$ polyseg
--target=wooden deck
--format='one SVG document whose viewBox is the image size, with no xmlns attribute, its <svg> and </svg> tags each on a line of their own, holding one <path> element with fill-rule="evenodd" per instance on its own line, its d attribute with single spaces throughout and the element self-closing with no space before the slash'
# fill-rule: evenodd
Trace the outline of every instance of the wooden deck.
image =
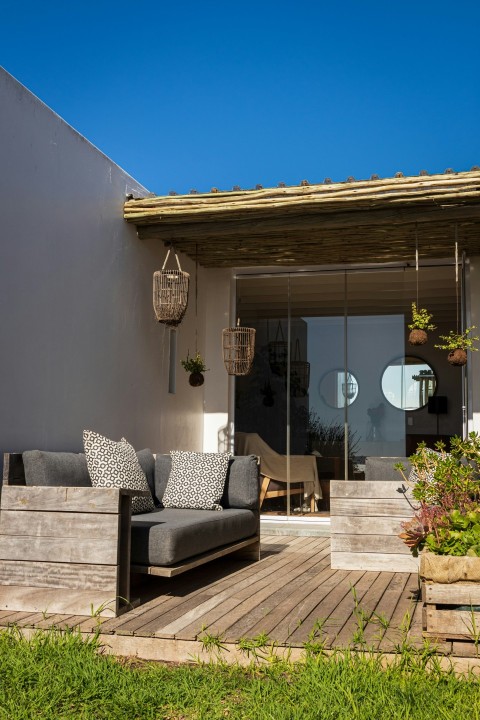
<svg viewBox="0 0 480 720">
<path fill-rule="evenodd" d="M 410 617 L 409 639 L 421 645 L 421 605 L 418 601 L 418 575 L 409 573 L 333 570 L 330 566 L 330 538 L 275 536 L 262 536 L 262 558 L 260 562 L 247 562 L 228 558 L 218 560 L 173 579 L 136 576 L 138 582 L 132 594 L 140 596 L 142 604 L 119 617 L 109 619 L 81 616 L 65 616 L 47 613 L 36 614 L 5 611 L 0 613 L 0 627 L 17 624 L 27 635 L 37 629 L 75 627 L 87 635 L 99 629 L 100 639 L 106 650 L 119 655 L 131 655 L 153 660 L 186 661 L 198 656 L 208 659 L 198 638 L 207 632 L 222 639 L 226 660 L 244 658 L 236 645 L 241 638 L 253 638 L 264 632 L 279 648 L 288 647 L 292 658 L 300 657 L 305 643 L 318 620 L 323 623 L 322 635 L 328 648 L 354 646 L 362 634 L 367 646 L 387 654 L 393 652 L 402 635 L 400 627 Z M 439 652 L 464 657 L 475 653 L 463 643 L 444 643 L 438 645 Z"/>
</svg>

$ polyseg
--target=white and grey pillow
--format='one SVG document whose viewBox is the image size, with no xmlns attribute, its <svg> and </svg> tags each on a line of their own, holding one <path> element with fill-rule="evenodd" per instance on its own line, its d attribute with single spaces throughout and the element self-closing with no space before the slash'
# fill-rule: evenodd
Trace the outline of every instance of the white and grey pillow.
<svg viewBox="0 0 480 720">
<path fill-rule="evenodd" d="M 231 455 L 227 453 L 205 453 L 182 451 L 171 451 L 172 466 L 162 501 L 163 507 L 191 509 L 222 510 L 221 501 L 225 484 L 229 462 Z"/>
<path fill-rule="evenodd" d="M 149 512 L 155 509 L 146 476 L 141 467 L 134 449 L 123 437 L 118 443 L 92 431 L 84 430 L 83 439 L 88 470 L 93 487 L 110 487 L 136 490 L 149 491 L 148 496 L 138 496 L 132 498 L 132 514 Z"/>
</svg>

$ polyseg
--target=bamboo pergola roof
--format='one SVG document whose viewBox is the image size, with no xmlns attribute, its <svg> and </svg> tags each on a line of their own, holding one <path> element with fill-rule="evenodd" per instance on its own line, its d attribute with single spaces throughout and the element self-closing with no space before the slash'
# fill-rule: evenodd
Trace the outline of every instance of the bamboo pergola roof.
<svg viewBox="0 0 480 720">
<path fill-rule="evenodd" d="M 124 216 L 127 222 L 136 224 L 139 238 L 173 243 L 176 249 L 195 259 L 205 267 L 288 266 L 411 261 L 415 252 L 416 234 L 420 259 L 452 257 L 456 225 L 459 248 L 469 255 L 480 254 L 480 167 L 467 172 L 426 175 L 357 181 L 352 178 L 345 182 L 309 185 L 305 180 L 300 186 L 250 190 L 218 191 L 202 194 L 155 196 L 127 200 L 124 207 Z"/>
</svg>

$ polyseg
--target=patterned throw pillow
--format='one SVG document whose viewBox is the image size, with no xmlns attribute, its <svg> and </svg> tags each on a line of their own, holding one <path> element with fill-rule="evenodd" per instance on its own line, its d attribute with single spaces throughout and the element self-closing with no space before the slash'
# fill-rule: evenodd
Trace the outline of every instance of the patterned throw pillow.
<svg viewBox="0 0 480 720">
<path fill-rule="evenodd" d="M 153 501 L 145 474 L 140 465 L 134 449 L 124 438 L 119 442 L 112 441 L 93 431 L 84 430 L 83 435 L 84 446 L 89 474 L 94 487 L 109 487 L 150 491 L 148 496 L 132 497 L 132 515 L 151 511 L 155 509 Z"/>
<path fill-rule="evenodd" d="M 206 453 L 175 451 L 171 451 L 172 467 L 162 501 L 163 507 L 215 510 L 222 510 L 221 501 L 225 484 L 229 462 L 231 455 L 226 453 Z"/>
</svg>

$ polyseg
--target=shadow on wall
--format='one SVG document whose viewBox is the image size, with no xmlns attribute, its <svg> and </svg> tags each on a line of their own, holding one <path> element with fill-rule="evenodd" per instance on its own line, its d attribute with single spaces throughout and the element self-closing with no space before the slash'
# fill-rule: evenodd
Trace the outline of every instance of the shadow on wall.
<svg viewBox="0 0 480 720">
<path fill-rule="evenodd" d="M 223 425 L 218 431 L 217 436 L 218 452 L 225 453 L 229 451 L 228 427 Z"/>
</svg>

